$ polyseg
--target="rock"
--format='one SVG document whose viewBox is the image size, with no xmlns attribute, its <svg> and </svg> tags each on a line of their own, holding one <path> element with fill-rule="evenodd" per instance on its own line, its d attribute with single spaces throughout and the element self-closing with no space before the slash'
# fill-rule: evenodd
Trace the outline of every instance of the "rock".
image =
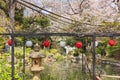
<svg viewBox="0 0 120 80">
<path fill-rule="evenodd" d="M 114 54 L 114 59 L 119 60 L 120 60 L 120 49 L 118 50 L 116 50 Z"/>
<path fill-rule="evenodd" d="M 68 54 L 72 52 L 74 53 L 75 47 L 67 46 L 63 47 L 66 49 L 66 54 Z"/>
<path fill-rule="evenodd" d="M 56 61 L 56 57 L 55 59 L 54 56 L 51 54 L 50 54 L 45 58 L 45 62 L 50 63 L 52 63 Z"/>
</svg>

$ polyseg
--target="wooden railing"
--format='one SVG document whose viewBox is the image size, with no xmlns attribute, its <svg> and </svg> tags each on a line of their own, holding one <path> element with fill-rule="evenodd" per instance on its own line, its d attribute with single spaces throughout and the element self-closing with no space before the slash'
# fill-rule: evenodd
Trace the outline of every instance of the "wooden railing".
<svg viewBox="0 0 120 80">
<path fill-rule="evenodd" d="M 119 78 L 120 80 L 120 76 L 116 76 L 110 75 L 101 75 L 101 77 L 113 78 Z"/>
</svg>

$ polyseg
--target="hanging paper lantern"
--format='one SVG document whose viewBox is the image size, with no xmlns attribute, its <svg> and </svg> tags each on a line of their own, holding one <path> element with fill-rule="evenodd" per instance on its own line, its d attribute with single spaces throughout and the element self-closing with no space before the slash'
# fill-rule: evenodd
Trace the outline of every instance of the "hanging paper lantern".
<svg viewBox="0 0 120 80">
<path fill-rule="evenodd" d="M 108 42 L 110 46 L 114 46 L 115 45 L 115 41 L 112 39 L 110 40 L 108 41 L 110 42 Z"/>
<path fill-rule="evenodd" d="M 32 45 L 32 41 L 26 41 L 26 45 L 27 47 L 31 47 Z"/>
<path fill-rule="evenodd" d="M 9 46 L 12 46 L 12 40 L 10 38 L 7 42 Z"/>
<path fill-rule="evenodd" d="M 76 42 L 76 47 L 78 48 L 82 48 L 82 42 Z"/>
<path fill-rule="evenodd" d="M 50 46 L 50 42 L 47 40 L 46 39 L 43 43 L 43 44 L 45 47 L 49 47 Z"/>
<path fill-rule="evenodd" d="M 98 41 L 95 41 L 95 45 L 97 48 L 98 44 Z"/>
<path fill-rule="evenodd" d="M 60 41 L 60 46 L 63 47 L 66 45 L 66 42 L 62 41 Z"/>
</svg>

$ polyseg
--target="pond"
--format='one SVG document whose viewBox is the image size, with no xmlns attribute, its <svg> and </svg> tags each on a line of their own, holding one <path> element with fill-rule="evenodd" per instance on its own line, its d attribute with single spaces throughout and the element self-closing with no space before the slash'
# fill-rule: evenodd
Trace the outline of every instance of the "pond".
<svg viewBox="0 0 120 80">
<path fill-rule="evenodd" d="M 105 74 L 112 75 L 119 75 L 120 77 L 120 67 L 111 65 L 106 65 L 108 64 L 104 65 L 106 64 L 102 65 L 102 67 L 103 67 L 105 72 L 107 73 Z"/>
<path fill-rule="evenodd" d="M 69 62 L 66 63 L 62 62 L 55 62 L 54 64 L 50 65 L 46 65 L 45 63 L 44 67 L 45 65 L 45 71 L 42 72 L 41 76 L 41 80 L 92 80 L 91 75 L 93 74 L 89 72 L 89 70 L 84 68 L 84 70 L 88 70 L 84 72 L 82 72 L 82 66 L 78 64 Z M 98 70 L 98 73 L 100 73 L 100 75 L 109 75 L 120 76 L 120 67 L 107 64 L 101 64 L 98 69 L 98 65 L 97 64 L 96 71 Z M 108 78 L 102 77 L 103 80 L 120 80 L 120 79 L 110 78 Z M 84 67 L 87 67 L 87 65 L 84 65 Z"/>
<path fill-rule="evenodd" d="M 120 67 L 118 66 L 107 64 L 102 64 L 101 70 L 102 69 L 104 74 L 107 75 L 116 76 L 120 76 Z M 102 79 L 107 80 L 120 80 L 120 77 L 119 79 L 115 78 L 110 78 L 106 77 L 105 79 L 105 77 Z"/>
</svg>

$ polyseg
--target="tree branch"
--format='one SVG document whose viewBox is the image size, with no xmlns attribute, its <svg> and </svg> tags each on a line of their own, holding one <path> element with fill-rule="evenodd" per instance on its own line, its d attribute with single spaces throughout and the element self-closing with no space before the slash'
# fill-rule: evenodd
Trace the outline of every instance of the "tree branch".
<svg viewBox="0 0 120 80">
<path fill-rule="evenodd" d="M 70 7 L 73 12 L 73 14 L 79 14 L 77 13 L 76 13 L 71 4 L 69 0 L 67 0 L 68 3 Z"/>
</svg>

